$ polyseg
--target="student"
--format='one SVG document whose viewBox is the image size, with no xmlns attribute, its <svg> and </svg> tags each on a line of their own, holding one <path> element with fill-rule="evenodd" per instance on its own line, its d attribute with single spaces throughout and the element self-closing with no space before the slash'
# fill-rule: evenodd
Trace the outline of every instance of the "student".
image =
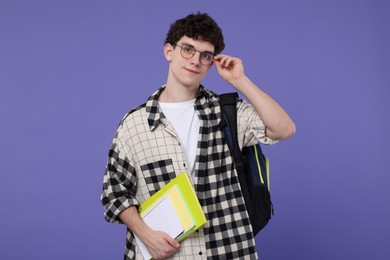
<svg viewBox="0 0 390 260">
<path fill-rule="evenodd" d="M 250 103 L 240 100 L 237 105 L 239 142 L 241 147 L 257 143 L 272 144 L 279 140 L 287 139 L 295 133 L 295 125 L 286 112 L 269 96 L 260 89 L 245 75 L 242 60 L 221 53 L 224 48 L 224 41 L 221 29 L 207 13 L 197 13 L 178 20 L 172 24 L 168 32 L 163 50 L 169 68 L 166 84 L 157 90 L 146 102 L 127 113 L 120 123 L 112 144 L 104 177 L 103 191 L 101 199 L 106 210 L 105 215 L 106 220 L 113 223 L 124 223 L 127 227 L 127 240 L 125 254 L 125 259 L 143 259 L 133 234 L 141 239 L 155 260 L 170 257 L 177 259 L 258 259 L 255 241 L 236 173 L 227 143 L 219 126 L 221 119 L 221 112 L 216 94 L 202 86 L 201 81 L 214 64 L 220 76 L 234 88 L 248 99 Z M 191 178 L 200 202 L 207 218 L 207 222 L 204 226 L 180 243 L 159 230 L 152 230 L 142 221 L 137 210 L 138 206 L 172 179 L 183 171 L 187 172 Z"/>
</svg>

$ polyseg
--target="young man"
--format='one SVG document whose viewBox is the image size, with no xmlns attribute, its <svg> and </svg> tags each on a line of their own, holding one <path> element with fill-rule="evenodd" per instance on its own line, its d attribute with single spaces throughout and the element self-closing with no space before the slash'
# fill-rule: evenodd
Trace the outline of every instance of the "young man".
<svg viewBox="0 0 390 260">
<path fill-rule="evenodd" d="M 221 111 L 216 95 L 199 84 L 214 63 L 220 76 L 250 101 L 251 105 L 241 100 L 238 104 L 238 128 L 240 147 L 261 143 L 272 144 L 278 140 L 287 139 L 295 133 L 295 125 L 285 111 L 271 98 L 246 77 L 241 59 L 219 53 L 224 49 L 224 42 L 221 30 L 212 18 L 204 13 L 197 13 L 178 20 L 170 27 L 164 46 L 164 54 L 169 66 L 167 82 L 150 97 L 146 103 L 130 111 L 122 120 L 111 147 L 103 184 L 102 203 L 106 209 L 105 217 L 108 222 L 123 223 L 127 226 L 127 241 L 124 259 L 143 259 L 133 234 L 141 239 L 155 260 L 169 257 L 180 259 L 258 259 L 252 230 L 228 146 L 219 125 L 221 118 Z M 138 206 L 172 179 L 185 170 L 190 176 L 208 222 L 203 227 L 180 243 L 159 230 L 152 230 L 141 219 L 137 210 Z"/>
</svg>

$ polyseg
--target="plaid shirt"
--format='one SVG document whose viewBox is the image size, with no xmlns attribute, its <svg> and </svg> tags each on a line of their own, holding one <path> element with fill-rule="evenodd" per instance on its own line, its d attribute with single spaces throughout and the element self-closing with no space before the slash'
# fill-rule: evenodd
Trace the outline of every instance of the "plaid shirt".
<svg viewBox="0 0 390 260">
<path fill-rule="evenodd" d="M 201 205 L 208 221 L 203 227 L 181 242 L 180 250 L 172 258 L 177 259 L 258 259 L 254 238 L 230 151 L 219 125 L 221 120 L 221 111 L 216 95 L 202 86 L 195 102 L 195 110 L 200 119 L 200 125 L 195 168 L 194 186 Z M 122 120 L 119 126 L 110 149 L 108 161 L 104 177 L 103 190 L 101 200 L 106 210 L 105 215 L 106 220 L 113 223 L 122 223 L 118 216 L 125 209 L 133 205 L 138 205 L 151 196 L 177 175 L 184 171 L 188 172 L 184 153 L 177 135 L 173 127 L 165 117 L 158 105 L 158 96 L 164 88 L 160 88 L 150 97 L 146 103 L 128 112 Z M 241 99 L 238 103 L 238 130 L 240 146 L 248 146 L 260 142 L 270 144 L 274 142 L 265 136 L 265 127 L 257 115 L 253 107 Z M 127 240 L 125 252 L 125 259 L 143 259 L 131 230 L 127 230 Z"/>
</svg>

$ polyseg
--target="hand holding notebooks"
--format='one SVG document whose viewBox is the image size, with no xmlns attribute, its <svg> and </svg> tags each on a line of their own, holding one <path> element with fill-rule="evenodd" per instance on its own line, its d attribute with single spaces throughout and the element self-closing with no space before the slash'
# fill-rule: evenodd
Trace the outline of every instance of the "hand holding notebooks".
<svg viewBox="0 0 390 260">
<path fill-rule="evenodd" d="M 183 240 L 207 222 L 206 218 L 195 192 L 194 188 L 186 172 L 183 172 L 177 176 L 166 185 L 148 199 L 142 203 L 141 202 L 140 213 L 141 217 L 149 215 L 152 210 L 165 225 L 153 229 L 167 232 L 172 237 L 179 241 Z M 180 224 L 181 230 L 180 234 L 175 235 L 174 233 L 170 234 L 166 228 L 169 227 L 165 224 L 169 221 L 175 222 L 174 226 L 178 227 Z M 172 218 L 168 221 L 165 217 L 167 212 L 172 213 L 172 208 L 166 203 L 161 204 L 162 200 L 170 201 L 177 218 Z M 136 236 L 137 242 L 141 248 L 142 241 Z M 142 250 L 141 250 L 147 260 L 150 255 L 144 247 L 147 253 L 146 256 Z"/>
<path fill-rule="evenodd" d="M 177 237 L 184 232 L 180 220 L 172 203 L 172 202 L 168 196 L 163 196 L 156 204 L 149 208 L 141 214 L 140 214 L 143 220 L 151 229 L 156 230 L 161 230 L 165 232 L 175 239 Z M 137 242 L 142 253 L 145 259 L 151 259 L 152 257 L 149 253 L 146 247 L 140 239 L 135 235 Z"/>
</svg>

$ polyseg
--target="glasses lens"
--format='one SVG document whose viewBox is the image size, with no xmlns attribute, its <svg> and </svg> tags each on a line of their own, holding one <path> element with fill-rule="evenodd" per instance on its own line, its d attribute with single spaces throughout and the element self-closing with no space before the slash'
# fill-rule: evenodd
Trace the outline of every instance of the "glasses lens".
<svg viewBox="0 0 390 260">
<path fill-rule="evenodd" d="M 203 65 L 207 65 L 211 64 L 213 60 L 213 56 L 211 54 L 207 53 L 201 53 L 200 58 L 200 60 Z"/>
<path fill-rule="evenodd" d="M 181 48 L 180 52 L 183 58 L 184 58 L 188 59 L 193 57 L 197 51 L 194 47 L 190 46 L 185 46 L 187 45 L 182 46 L 180 45 L 176 45 L 179 46 Z M 202 52 L 198 51 L 200 54 L 200 62 L 204 65 L 210 65 L 213 61 L 213 55 L 208 52 Z"/>
<path fill-rule="evenodd" d="M 184 58 L 190 58 L 194 56 L 195 50 L 193 47 L 187 46 L 182 46 L 181 49 L 181 53 Z"/>
</svg>

